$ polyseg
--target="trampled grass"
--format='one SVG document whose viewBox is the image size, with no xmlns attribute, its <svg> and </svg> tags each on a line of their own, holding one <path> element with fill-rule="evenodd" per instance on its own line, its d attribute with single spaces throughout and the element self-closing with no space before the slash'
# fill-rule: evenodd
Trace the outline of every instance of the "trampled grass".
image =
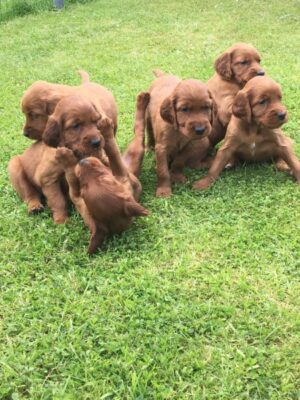
<svg viewBox="0 0 300 400">
<path fill-rule="evenodd" d="M 237 40 L 252 43 L 262 54 L 263 65 L 269 75 L 281 84 L 291 119 L 283 130 L 294 139 L 296 152 L 300 158 L 300 13 L 298 1 L 185 1 L 92 1 L 85 5 L 74 5 L 59 13 L 47 12 L 15 19 L 1 25 L 0 125 L 1 129 L 0 268 L 0 399 L 122 399 L 297 400 L 300 396 L 300 349 L 299 286 L 300 224 L 299 211 L 300 189 L 289 176 L 275 171 L 270 165 L 246 165 L 222 174 L 221 178 L 208 192 L 196 193 L 191 190 L 192 182 L 204 175 L 205 171 L 188 171 L 189 183 L 175 188 L 171 199 L 155 199 L 154 154 L 147 154 L 142 175 L 143 191 L 142 204 L 151 210 L 151 216 L 136 221 L 130 230 L 118 237 L 107 239 L 104 250 L 89 258 L 86 254 L 88 232 L 74 211 L 67 225 L 55 226 L 48 211 L 33 217 L 27 215 L 26 208 L 9 185 L 6 169 L 10 157 L 23 151 L 30 143 L 21 135 L 23 119 L 19 105 L 22 92 L 37 79 L 70 84 L 78 84 L 77 69 L 86 69 L 94 81 L 104 84 L 115 94 L 120 109 L 118 143 L 124 149 L 131 137 L 135 97 L 139 91 L 147 89 L 152 79 L 152 69 L 157 67 L 185 78 L 192 77 L 207 80 L 213 72 L 212 65 L 217 55 Z"/>
</svg>

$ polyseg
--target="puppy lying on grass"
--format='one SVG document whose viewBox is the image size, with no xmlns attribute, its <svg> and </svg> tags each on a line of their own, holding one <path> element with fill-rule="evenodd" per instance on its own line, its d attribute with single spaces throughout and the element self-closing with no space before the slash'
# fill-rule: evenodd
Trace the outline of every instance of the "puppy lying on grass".
<svg viewBox="0 0 300 400">
<path fill-rule="evenodd" d="M 219 150 L 206 177 L 194 183 L 193 187 L 196 189 L 205 189 L 212 185 L 215 181 L 228 162 L 234 163 L 239 160 L 252 161 L 263 161 L 274 160 L 278 169 L 286 171 L 286 164 L 289 166 L 298 184 L 300 183 L 300 163 L 293 151 L 291 139 L 285 136 L 280 128 L 288 119 L 286 108 L 281 101 L 282 96 L 280 86 L 270 78 L 259 76 L 250 80 L 245 86 L 243 90 L 239 91 L 234 100 L 232 111 L 233 114 L 227 129 L 224 143 Z"/>
<path fill-rule="evenodd" d="M 105 142 L 104 148 L 109 160 L 109 166 L 105 165 L 99 158 L 89 157 L 78 160 L 70 149 L 63 147 L 57 149 L 56 157 L 65 167 L 66 177 L 71 191 L 70 195 L 72 199 L 81 198 L 86 208 L 85 214 L 91 234 L 88 253 L 92 254 L 100 247 L 106 235 L 122 232 L 128 228 L 135 216 L 145 216 L 150 213 L 138 203 L 142 189 L 138 177 L 144 153 L 144 115 L 149 99 L 149 93 L 141 93 L 137 99 L 135 134 L 133 140 L 122 158 L 114 137 L 114 128 L 111 120 L 105 116 L 99 123 L 99 128 Z"/>
<path fill-rule="evenodd" d="M 208 156 L 210 145 L 208 138 L 216 111 L 214 102 L 206 84 L 194 79 L 180 80 L 177 76 L 168 75 L 156 69 L 155 73 L 156 77 L 149 90 L 150 94 L 150 101 L 147 112 L 148 147 L 155 147 L 157 182 L 156 196 L 168 196 L 172 195 L 171 182 L 183 183 L 186 179 L 183 173 L 184 167 L 197 168 L 206 167 L 210 165 L 211 160 Z"/>
</svg>

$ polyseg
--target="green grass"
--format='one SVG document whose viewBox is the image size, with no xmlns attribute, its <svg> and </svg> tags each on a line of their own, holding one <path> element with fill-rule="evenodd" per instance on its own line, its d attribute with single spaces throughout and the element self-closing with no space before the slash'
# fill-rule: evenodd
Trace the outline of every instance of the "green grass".
<svg viewBox="0 0 300 400">
<path fill-rule="evenodd" d="M 198 193 L 191 190 L 192 182 L 204 175 L 205 171 L 188 172 L 188 184 L 174 187 L 174 196 L 168 200 L 155 198 L 154 154 L 147 154 L 142 175 L 143 191 L 142 204 L 151 210 L 151 216 L 136 220 L 131 229 L 122 235 L 107 239 L 103 250 L 90 259 L 86 254 L 89 235 L 80 218 L 73 212 L 68 224 L 59 227 L 54 224 L 48 211 L 33 217 L 27 215 L 26 208 L 8 182 L 6 167 L 11 156 L 22 152 L 30 143 L 22 135 L 23 118 L 19 106 L 22 93 L 34 81 L 39 79 L 70 84 L 78 84 L 77 69 L 86 69 L 94 81 L 104 84 L 115 94 L 120 110 L 118 141 L 123 150 L 131 137 L 135 99 L 137 92 L 147 89 L 153 77 L 151 71 L 155 66 L 185 78 L 192 77 L 207 80 L 213 73 L 212 64 L 217 55 L 237 40 L 252 43 L 262 54 L 263 66 L 271 77 L 281 84 L 291 119 L 283 130 L 294 139 L 296 152 L 300 157 L 300 32 L 299 1 L 175 1 L 110 0 L 72 6 L 59 13 L 49 12 L 17 18 L 1 25 L 0 92 L 1 157 L 0 176 L 0 261 L 0 398 L 4 400 L 31 399 L 109 399 L 298 400 L 300 396 L 300 320 L 299 313 L 300 273 L 300 189 L 289 176 L 275 171 L 270 165 L 246 165 L 225 173 L 209 191 Z"/>
</svg>

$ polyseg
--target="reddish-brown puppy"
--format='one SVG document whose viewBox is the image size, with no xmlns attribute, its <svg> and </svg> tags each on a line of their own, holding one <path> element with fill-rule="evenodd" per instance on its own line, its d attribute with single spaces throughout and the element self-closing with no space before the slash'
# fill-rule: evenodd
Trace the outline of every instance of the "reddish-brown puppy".
<svg viewBox="0 0 300 400">
<path fill-rule="evenodd" d="M 56 85 L 45 82 L 38 82 L 29 89 L 24 96 L 22 104 L 27 117 L 24 130 L 30 132 L 27 136 L 38 140 L 20 156 L 16 156 L 11 159 L 8 168 L 10 179 L 17 192 L 23 200 L 27 203 L 29 214 L 42 210 L 41 195 L 43 194 L 46 198 L 49 206 L 52 211 L 55 223 L 63 223 L 67 218 L 67 205 L 65 196 L 61 190 L 64 174 L 64 169 L 55 157 L 56 150 L 50 148 L 44 143 L 40 141 L 41 137 L 49 118 L 48 111 L 54 112 L 55 108 L 59 100 L 66 98 L 69 92 L 74 92 L 78 93 L 92 103 L 93 110 L 99 115 L 108 115 L 116 124 L 117 118 L 117 108 L 112 94 L 105 88 L 97 84 L 88 82 L 88 74 L 82 71 L 83 84 L 77 88 L 73 88 L 63 85 Z M 90 143 L 87 147 L 88 151 L 87 155 L 92 155 L 98 145 Z M 77 142 L 77 136 L 75 132 L 73 141 Z M 71 107 L 69 96 L 68 105 Z M 31 110 L 35 110 L 33 115 Z"/>
<path fill-rule="evenodd" d="M 54 111 L 57 104 L 63 97 L 80 92 L 83 87 L 88 83 L 90 86 L 89 75 L 84 71 L 78 71 L 82 79 L 82 84 L 79 86 L 72 86 L 60 84 L 55 84 L 44 81 L 38 81 L 34 83 L 27 89 L 22 98 L 21 103 L 21 107 L 26 119 L 23 131 L 23 135 L 33 140 L 41 140 L 48 118 Z"/>
<path fill-rule="evenodd" d="M 177 77 L 170 75 L 165 75 L 160 71 L 156 71 L 157 78 L 152 84 L 149 90 L 150 94 L 150 101 L 147 114 L 148 146 L 155 146 L 157 181 L 157 185 L 156 196 L 170 196 L 172 192 L 171 189 L 171 182 L 184 182 L 186 179 L 183 173 L 183 168 L 187 166 L 195 168 L 207 165 L 207 157 L 210 146 L 208 135 L 210 134 L 213 117 L 215 110 L 214 103 L 206 84 L 194 79 L 181 80 Z M 197 152 L 192 152 L 193 146 L 198 141 Z"/>
<path fill-rule="evenodd" d="M 219 150 L 209 171 L 206 177 L 194 183 L 194 189 L 204 189 L 212 185 L 228 162 L 230 160 L 261 161 L 273 160 L 277 163 L 277 167 L 281 169 L 282 165 L 282 159 L 287 163 L 296 179 L 300 184 L 300 163 L 293 151 L 291 139 L 283 135 L 280 128 L 288 119 L 286 108 L 281 101 L 282 96 L 280 86 L 268 77 L 257 77 L 250 80 L 245 86 L 243 90 L 239 91 L 235 98 L 232 109 L 233 114 L 227 129 L 224 143 Z"/>
<path fill-rule="evenodd" d="M 149 214 L 138 202 L 142 189 L 138 177 L 144 153 L 144 128 L 145 110 L 149 101 L 149 93 L 141 93 L 137 99 L 137 103 L 135 127 L 135 135 L 127 150 L 122 158 L 115 140 L 112 121 L 105 117 L 100 121 L 99 127 L 105 141 L 105 150 L 109 160 L 109 167 L 95 157 L 82 158 L 78 164 L 74 154 L 69 148 L 58 148 L 57 156 L 65 166 L 66 176 L 71 191 L 70 195 L 77 203 L 81 201 L 86 208 L 84 217 L 90 229 L 91 237 L 88 251 L 90 255 L 100 247 L 105 236 L 112 233 L 119 233 L 127 229 L 131 223 L 134 216 L 144 216 Z"/>
<path fill-rule="evenodd" d="M 216 71 L 212 78 L 207 83 L 208 87 L 212 94 L 217 104 L 218 113 L 218 117 L 210 136 L 210 140 L 213 146 L 223 139 L 225 135 L 227 126 L 230 120 L 232 113 L 232 106 L 235 96 L 244 86 L 250 79 L 256 76 L 263 76 L 265 73 L 260 64 L 261 57 L 256 49 L 250 45 L 245 43 L 237 43 L 228 49 L 217 58 L 214 65 Z"/>
</svg>

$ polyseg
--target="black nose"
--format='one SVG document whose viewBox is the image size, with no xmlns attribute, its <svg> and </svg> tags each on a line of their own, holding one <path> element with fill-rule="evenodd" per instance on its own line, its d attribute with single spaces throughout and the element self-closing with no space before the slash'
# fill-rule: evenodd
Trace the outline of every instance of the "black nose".
<svg viewBox="0 0 300 400">
<path fill-rule="evenodd" d="M 195 133 L 198 135 L 202 135 L 204 133 L 205 129 L 205 127 L 195 127 Z"/>
<path fill-rule="evenodd" d="M 277 114 L 279 119 L 282 120 L 284 120 L 286 116 L 286 112 L 280 112 Z"/>
<path fill-rule="evenodd" d="M 31 136 L 30 135 L 30 133 L 26 130 L 24 128 L 23 133 L 23 135 L 27 137 Z"/>
<path fill-rule="evenodd" d="M 93 147 L 98 148 L 100 146 L 101 140 L 99 139 L 92 139 L 90 142 Z"/>
<path fill-rule="evenodd" d="M 264 76 L 265 74 L 264 70 L 261 70 L 257 71 L 257 76 Z"/>
<path fill-rule="evenodd" d="M 79 162 L 79 163 L 81 166 L 84 165 L 88 164 L 88 160 L 84 158 L 85 159 L 81 159 Z"/>
</svg>

